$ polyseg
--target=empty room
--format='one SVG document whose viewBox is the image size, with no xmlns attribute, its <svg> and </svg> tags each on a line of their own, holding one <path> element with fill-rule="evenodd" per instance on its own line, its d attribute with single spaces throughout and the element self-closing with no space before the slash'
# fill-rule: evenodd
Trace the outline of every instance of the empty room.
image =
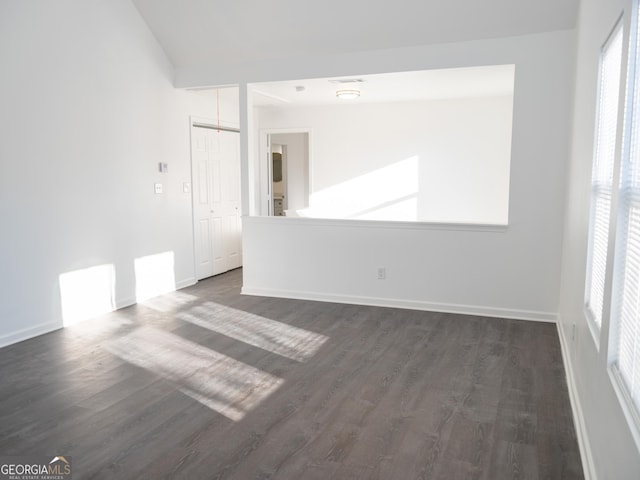
<svg viewBox="0 0 640 480">
<path fill-rule="evenodd" d="M 542 479 L 637 480 L 640 476 L 640 301 L 640 133 L 640 0 L 457 0 L 224 2 L 211 0 L 0 0 L 0 273 L 0 478 L 193 479 Z"/>
</svg>

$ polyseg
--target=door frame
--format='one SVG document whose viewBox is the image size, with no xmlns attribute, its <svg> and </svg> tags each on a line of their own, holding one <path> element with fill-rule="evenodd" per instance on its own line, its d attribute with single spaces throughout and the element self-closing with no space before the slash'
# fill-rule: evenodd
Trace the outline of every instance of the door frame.
<svg viewBox="0 0 640 480">
<path fill-rule="evenodd" d="M 268 128 L 259 130 L 259 170 L 260 180 L 259 184 L 260 212 L 261 216 L 272 216 L 272 174 L 271 151 L 270 139 L 271 135 L 282 134 L 295 134 L 306 133 L 308 142 L 307 146 L 308 170 L 308 196 L 313 190 L 313 183 L 312 166 L 313 162 L 312 155 L 313 150 L 312 145 L 312 128 L 306 127 L 293 127 L 289 128 Z"/>
</svg>

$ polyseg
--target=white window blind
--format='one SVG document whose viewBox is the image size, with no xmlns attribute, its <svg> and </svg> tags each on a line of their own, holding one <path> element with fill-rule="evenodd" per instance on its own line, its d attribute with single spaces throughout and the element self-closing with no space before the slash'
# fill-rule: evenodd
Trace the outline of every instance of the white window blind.
<svg viewBox="0 0 640 480">
<path fill-rule="evenodd" d="M 597 111 L 596 136 L 592 171 L 590 225 L 585 300 L 588 318 L 600 329 L 602 320 L 608 247 L 610 212 L 613 188 L 613 177 L 616 149 L 616 141 L 623 35 L 621 23 L 619 24 L 602 49 L 600 61 L 600 74 Z"/>
<path fill-rule="evenodd" d="M 638 68 L 638 37 L 632 40 L 631 51 L 635 53 L 629 70 L 636 72 L 631 79 L 630 103 L 625 122 L 630 122 L 630 132 L 625 141 L 625 153 L 622 157 L 619 200 L 617 213 L 618 223 L 612 297 L 612 355 L 614 371 L 621 380 L 620 385 L 628 401 L 630 409 L 637 422 L 640 409 L 640 108 Z"/>
</svg>

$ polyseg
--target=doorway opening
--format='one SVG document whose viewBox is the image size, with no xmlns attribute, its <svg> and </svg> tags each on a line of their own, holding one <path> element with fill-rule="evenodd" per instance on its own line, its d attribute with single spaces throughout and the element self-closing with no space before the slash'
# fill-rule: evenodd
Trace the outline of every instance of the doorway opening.
<svg viewBox="0 0 640 480">
<path fill-rule="evenodd" d="M 296 131 L 265 132 L 267 147 L 267 157 L 263 163 L 267 166 L 266 171 L 267 175 L 266 181 L 267 185 L 264 206 L 264 212 L 271 216 L 304 216 L 305 211 L 309 206 L 310 139 L 308 131 L 297 130 Z"/>
<path fill-rule="evenodd" d="M 288 194 L 287 189 L 288 185 L 287 178 L 287 145 L 273 144 L 272 142 L 271 147 L 272 187 L 273 196 L 272 203 L 273 216 L 285 216 L 285 213 L 288 209 Z"/>
</svg>

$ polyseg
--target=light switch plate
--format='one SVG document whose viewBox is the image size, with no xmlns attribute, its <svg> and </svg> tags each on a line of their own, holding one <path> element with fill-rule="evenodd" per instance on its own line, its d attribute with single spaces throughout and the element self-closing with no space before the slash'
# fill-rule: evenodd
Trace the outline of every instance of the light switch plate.
<svg viewBox="0 0 640 480">
<path fill-rule="evenodd" d="M 188 182 L 183 182 L 183 193 L 190 193 L 191 189 L 191 184 Z"/>
<path fill-rule="evenodd" d="M 155 194 L 162 194 L 163 192 L 163 185 L 160 183 L 155 183 L 154 186 Z"/>
</svg>

